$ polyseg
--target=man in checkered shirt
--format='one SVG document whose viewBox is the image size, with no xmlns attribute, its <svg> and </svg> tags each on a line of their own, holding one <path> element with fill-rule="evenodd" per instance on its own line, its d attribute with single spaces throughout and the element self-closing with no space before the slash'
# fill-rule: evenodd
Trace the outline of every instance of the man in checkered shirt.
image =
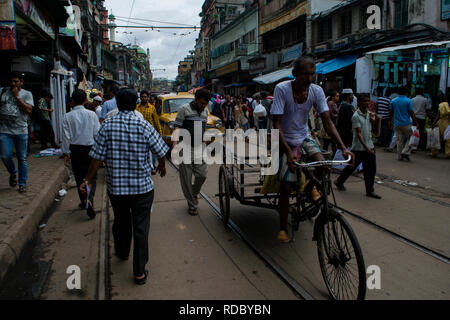
<svg viewBox="0 0 450 320">
<path fill-rule="evenodd" d="M 162 177 L 166 175 L 165 156 L 169 148 L 154 128 L 146 121 L 137 117 L 134 112 L 138 94 L 132 89 L 124 88 L 119 91 L 116 96 L 119 112 L 116 116 L 104 121 L 95 139 L 95 143 L 90 153 L 93 159 L 84 182 L 80 187 L 85 193 L 90 180 L 95 174 L 102 161 L 106 162 L 107 179 L 107 189 L 115 217 L 112 229 L 116 256 L 123 260 L 128 259 L 131 245 L 132 236 L 134 232 L 133 269 L 136 284 L 145 284 L 148 272 L 145 268 L 148 261 L 148 237 L 150 217 L 154 194 L 154 186 L 151 177 L 150 150 L 158 159 L 157 171 Z"/>
</svg>

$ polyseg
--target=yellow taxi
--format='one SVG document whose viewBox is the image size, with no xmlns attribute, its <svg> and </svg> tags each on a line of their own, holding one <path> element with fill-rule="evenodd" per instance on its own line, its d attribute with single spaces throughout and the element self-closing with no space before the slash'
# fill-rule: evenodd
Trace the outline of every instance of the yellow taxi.
<svg viewBox="0 0 450 320">
<path fill-rule="evenodd" d="M 174 93 L 159 95 L 156 102 L 156 107 L 160 120 L 162 131 L 162 137 L 168 145 L 172 144 L 171 138 L 174 127 L 174 123 L 179 109 L 184 105 L 193 101 L 195 97 L 191 94 L 186 92 L 180 92 L 178 93 Z M 205 136 L 208 142 L 208 136 L 212 137 L 216 136 L 218 130 L 223 136 L 224 128 L 222 122 L 219 118 L 211 114 L 210 105 L 208 105 L 208 120 L 207 120 Z M 211 138 L 209 142 L 214 141 Z"/>
</svg>

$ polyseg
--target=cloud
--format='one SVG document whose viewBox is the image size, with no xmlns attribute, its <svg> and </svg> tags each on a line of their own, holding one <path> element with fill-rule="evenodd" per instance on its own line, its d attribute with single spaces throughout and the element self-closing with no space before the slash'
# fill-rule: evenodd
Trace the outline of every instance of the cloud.
<svg viewBox="0 0 450 320">
<path fill-rule="evenodd" d="M 171 79 L 175 79 L 177 75 L 178 62 L 184 58 L 195 45 L 195 40 L 198 36 L 199 30 L 187 29 L 161 29 L 159 33 L 156 29 L 145 31 L 144 29 L 132 28 L 118 28 L 116 34 L 116 40 L 128 44 L 132 44 L 136 43 L 145 49 L 150 48 L 150 63 L 152 69 L 166 69 L 166 71 L 154 71 L 154 77 L 165 77 Z M 149 22 L 131 19 L 127 24 L 128 17 L 135 18 L 169 22 L 180 24 L 188 24 L 194 26 L 200 26 L 200 19 L 199 15 L 204 0 L 134 0 L 134 5 L 132 0 L 106 0 L 104 6 L 116 16 L 127 18 L 115 21 L 117 25 L 135 25 L 144 24 L 162 26 L 167 26 L 168 24 L 153 22 Z M 187 34 L 182 37 L 181 34 Z"/>
</svg>

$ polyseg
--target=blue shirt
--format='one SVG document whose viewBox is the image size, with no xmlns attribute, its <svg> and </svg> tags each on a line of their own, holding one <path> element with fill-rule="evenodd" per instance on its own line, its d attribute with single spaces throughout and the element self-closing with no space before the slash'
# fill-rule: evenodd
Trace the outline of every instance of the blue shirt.
<svg viewBox="0 0 450 320">
<path fill-rule="evenodd" d="M 158 158 L 162 158 L 168 152 L 169 148 L 155 129 L 146 121 L 136 116 L 134 112 L 130 111 L 120 111 L 117 115 L 104 121 L 95 139 L 95 142 L 90 152 L 90 156 L 95 159 L 106 162 L 107 176 L 106 174 L 108 192 L 114 195 L 129 195 L 144 194 L 153 190 L 153 182 L 151 178 L 150 152 Z"/>
<path fill-rule="evenodd" d="M 412 100 L 402 95 L 392 100 L 390 106 L 390 110 L 392 110 L 394 114 L 394 126 L 407 126 L 412 124 L 410 117 L 409 110 L 413 111 L 413 109 Z"/>
<path fill-rule="evenodd" d="M 100 119 L 106 119 L 106 114 L 111 111 L 118 108 L 117 107 L 116 97 L 114 97 L 114 98 L 103 103 L 101 112 Z"/>
</svg>

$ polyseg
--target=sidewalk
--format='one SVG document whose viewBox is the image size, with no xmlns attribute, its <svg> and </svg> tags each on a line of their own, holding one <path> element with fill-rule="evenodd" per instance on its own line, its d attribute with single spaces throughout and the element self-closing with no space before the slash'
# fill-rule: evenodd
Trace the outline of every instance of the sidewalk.
<svg viewBox="0 0 450 320">
<path fill-rule="evenodd" d="M 39 146 L 34 144 L 31 147 L 31 152 L 28 158 L 28 171 L 27 192 L 23 194 L 18 193 L 18 187 L 12 188 L 9 185 L 9 174 L 2 162 L 0 165 L 0 284 L 7 273 L 14 265 L 20 256 L 23 248 L 32 237 L 37 228 L 39 223 L 52 204 L 57 193 L 67 178 L 67 171 L 64 166 L 63 161 L 56 156 L 37 158 L 33 156 L 39 152 Z M 17 159 L 14 157 L 14 161 L 17 167 Z"/>
</svg>

